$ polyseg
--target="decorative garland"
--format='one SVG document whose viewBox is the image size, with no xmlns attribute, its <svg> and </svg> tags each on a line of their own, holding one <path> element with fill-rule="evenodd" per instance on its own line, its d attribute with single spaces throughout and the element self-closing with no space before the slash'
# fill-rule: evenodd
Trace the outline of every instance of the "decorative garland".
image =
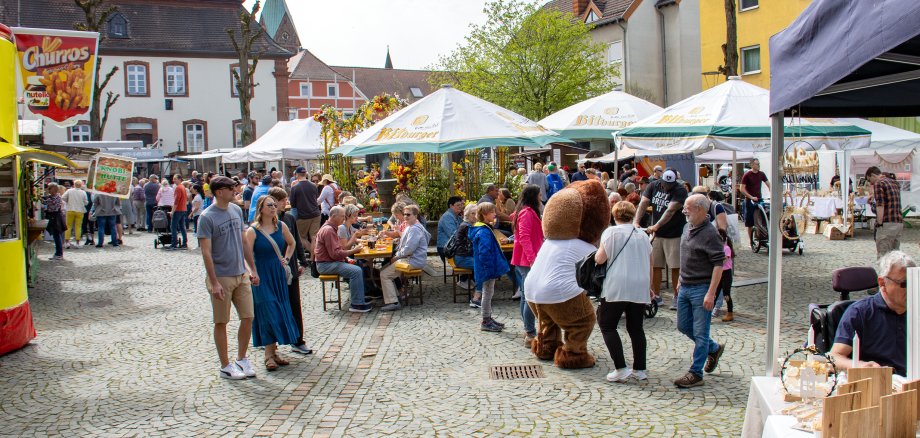
<svg viewBox="0 0 920 438">
<path fill-rule="evenodd" d="M 811 346 L 798 348 L 791 353 L 787 355 L 781 368 L 781 381 L 784 391 L 788 394 L 790 393 L 786 382 L 786 374 L 790 360 L 797 354 L 804 353 L 807 361 L 807 357 L 809 354 L 823 358 L 832 366 L 833 384 L 826 396 L 830 396 L 836 388 L 838 381 L 838 377 L 839 371 L 832 357 L 828 354 L 818 352 L 814 345 L 809 345 Z"/>
</svg>

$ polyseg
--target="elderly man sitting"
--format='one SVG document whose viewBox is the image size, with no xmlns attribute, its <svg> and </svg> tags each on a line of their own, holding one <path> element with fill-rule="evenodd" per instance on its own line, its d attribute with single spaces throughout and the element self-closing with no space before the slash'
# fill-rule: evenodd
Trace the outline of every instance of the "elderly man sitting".
<svg viewBox="0 0 920 438">
<path fill-rule="evenodd" d="M 837 329 L 834 344 L 830 352 L 839 369 L 855 367 L 893 367 L 895 374 L 906 376 L 907 341 L 906 298 L 906 268 L 916 266 L 914 260 L 906 253 L 896 250 L 883 255 L 879 262 L 879 293 L 864 298 L 850 305 L 842 317 Z M 854 364 L 851 357 L 853 338 L 856 333 L 860 338 L 859 364 Z"/>
<path fill-rule="evenodd" d="M 371 311 L 371 306 L 365 302 L 364 278 L 362 268 L 349 262 L 347 257 L 363 250 L 364 246 L 360 244 L 349 250 L 343 249 L 341 240 L 338 234 L 339 226 L 343 224 L 346 218 L 345 209 L 340 206 L 335 206 L 330 209 L 328 219 L 315 236 L 315 242 L 314 253 L 317 269 L 322 274 L 337 274 L 347 279 L 349 283 L 351 292 L 351 305 L 349 309 L 351 312 L 364 313 Z"/>
<path fill-rule="evenodd" d="M 402 261 L 407 262 L 413 269 L 423 269 L 427 264 L 427 250 L 430 234 L 418 220 L 418 216 L 420 211 L 417 205 L 407 205 L 403 207 L 404 221 L 408 224 L 402 237 L 396 254 L 391 262 L 381 270 L 380 275 L 385 305 L 379 310 L 384 311 L 394 311 L 401 308 L 394 279 L 400 276 L 396 269 L 396 263 Z"/>
</svg>

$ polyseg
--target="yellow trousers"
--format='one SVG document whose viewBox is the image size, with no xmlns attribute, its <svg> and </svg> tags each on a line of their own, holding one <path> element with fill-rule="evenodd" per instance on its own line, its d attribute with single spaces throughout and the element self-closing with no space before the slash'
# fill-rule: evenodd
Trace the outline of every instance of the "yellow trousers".
<svg viewBox="0 0 920 438">
<path fill-rule="evenodd" d="M 71 232 L 72 230 L 78 244 L 81 239 L 82 235 L 82 226 L 84 215 L 84 213 L 73 211 L 66 211 L 66 223 L 67 229 L 64 234 L 64 238 L 65 242 L 70 240 Z"/>
</svg>

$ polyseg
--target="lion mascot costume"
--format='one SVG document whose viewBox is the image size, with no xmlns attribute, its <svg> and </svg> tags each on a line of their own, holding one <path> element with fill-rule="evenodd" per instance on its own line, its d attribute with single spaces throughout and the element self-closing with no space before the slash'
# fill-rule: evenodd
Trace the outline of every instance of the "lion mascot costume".
<svg viewBox="0 0 920 438">
<path fill-rule="evenodd" d="M 587 351 L 587 342 L 593 330 L 596 319 L 593 305 L 583 290 L 577 285 L 575 273 L 576 263 L 587 255 L 596 250 L 602 233 L 610 223 L 610 208 L 604 188 L 598 180 L 575 182 L 553 195 L 545 206 L 542 218 L 542 228 L 546 238 L 525 281 L 525 296 L 538 321 L 537 335 L 532 345 L 532 352 L 541 360 L 554 360 L 556 367 L 573 369 L 593 367 L 596 359 Z"/>
</svg>

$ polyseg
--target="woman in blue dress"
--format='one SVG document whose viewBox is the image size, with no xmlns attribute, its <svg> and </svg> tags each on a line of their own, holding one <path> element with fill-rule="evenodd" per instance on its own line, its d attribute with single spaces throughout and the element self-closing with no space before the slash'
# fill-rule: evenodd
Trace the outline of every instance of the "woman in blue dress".
<svg viewBox="0 0 920 438">
<path fill-rule="evenodd" d="M 278 221 L 276 201 L 271 197 L 265 196 L 260 198 L 257 204 L 257 214 L 251 227 L 246 230 L 244 238 L 244 251 L 247 262 L 255 268 L 252 286 L 254 310 L 253 331 L 252 330 L 253 346 L 265 346 L 265 366 L 268 371 L 274 371 L 281 365 L 289 365 L 288 361 L 280 356 L 277 351 L 277 344 L 297 344 L 297 326 L 290 309 L 287 278 L 285 269 L 295 250 L 294 237 L 283 222 Z"/>
</svg>

